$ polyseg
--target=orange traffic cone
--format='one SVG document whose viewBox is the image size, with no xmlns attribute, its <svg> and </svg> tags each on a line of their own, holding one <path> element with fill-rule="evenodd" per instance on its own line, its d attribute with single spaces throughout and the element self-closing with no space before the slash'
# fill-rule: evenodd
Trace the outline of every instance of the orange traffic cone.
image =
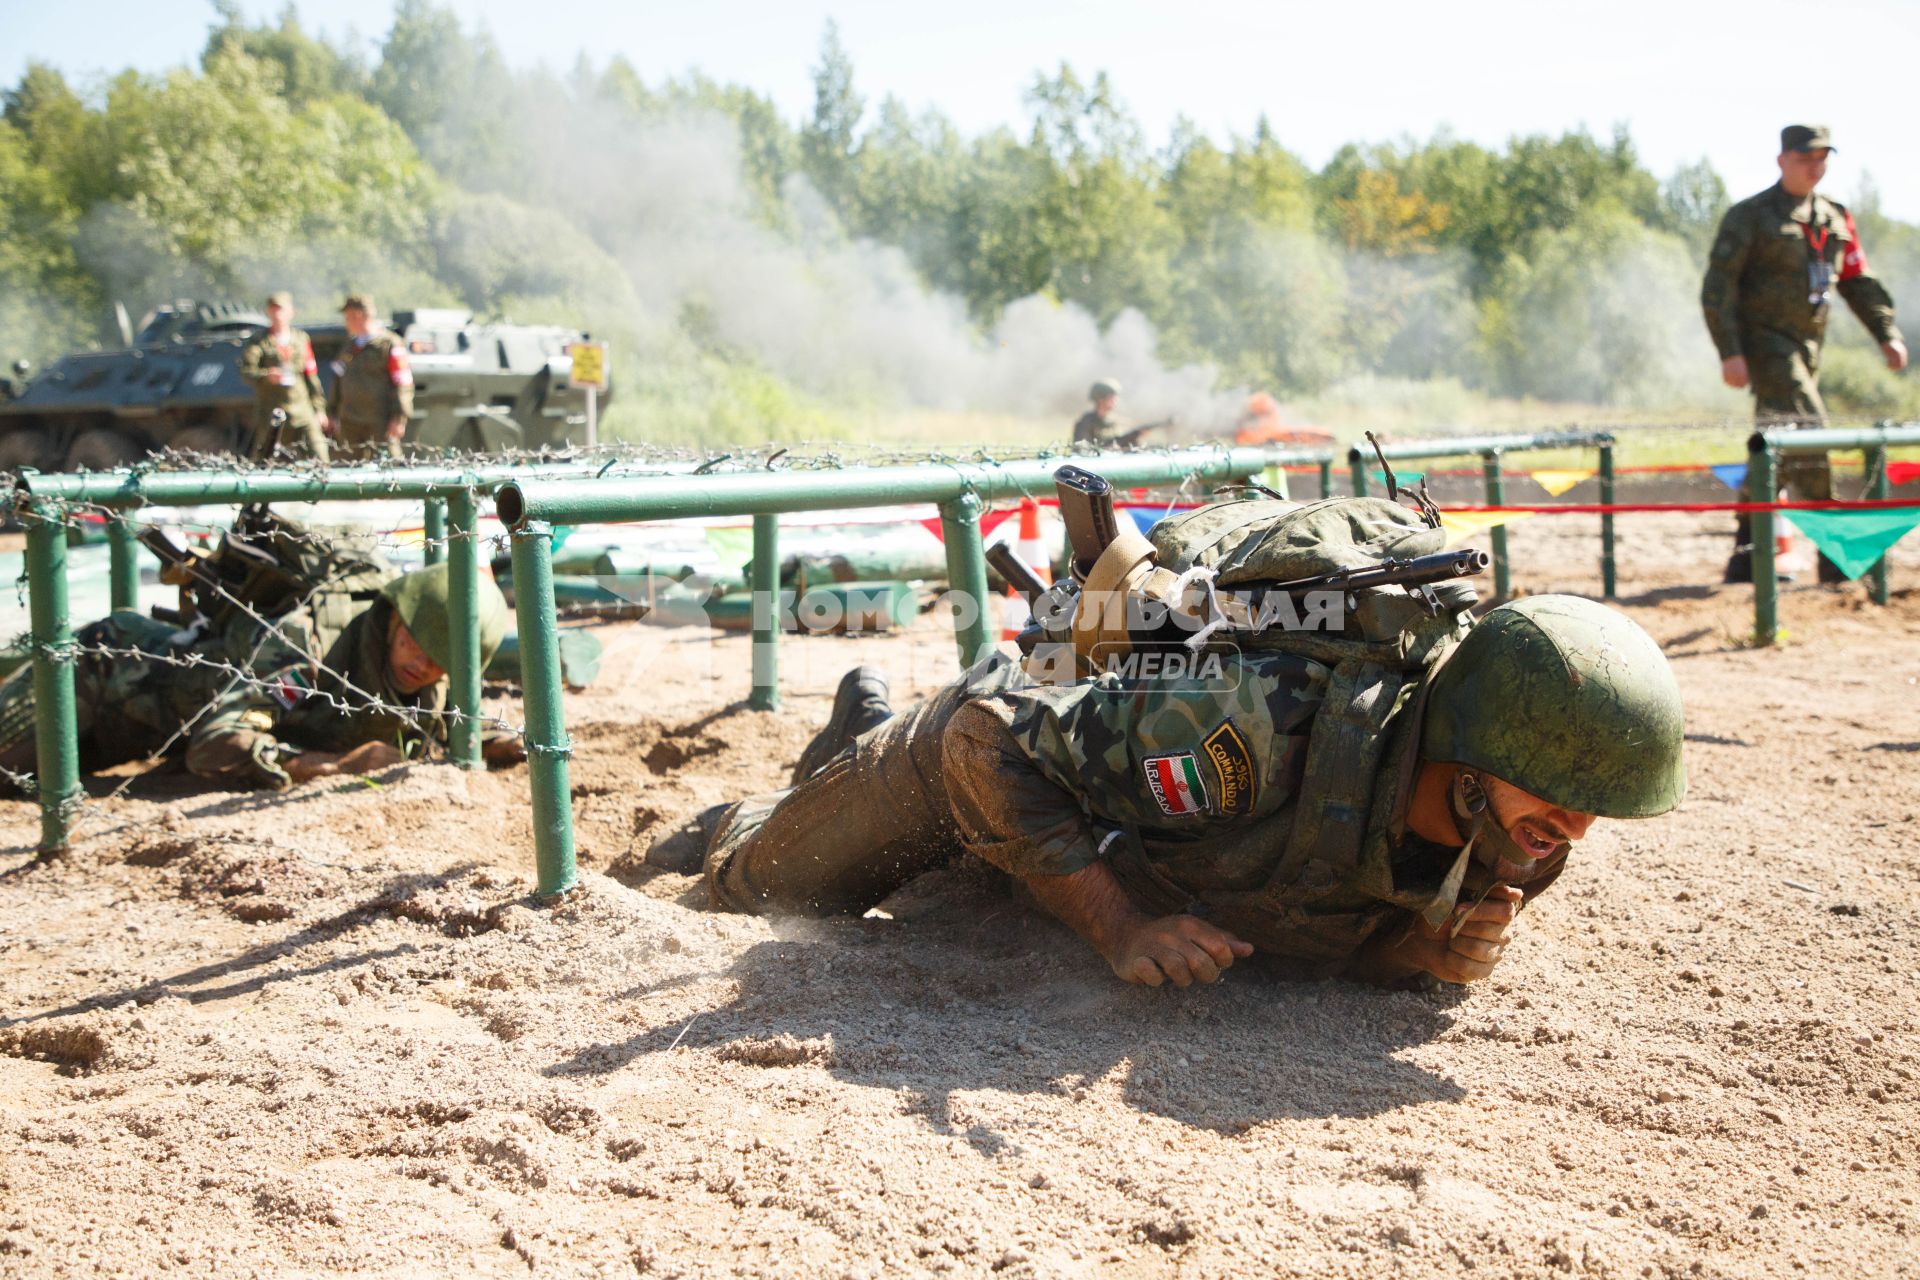
<svg viewBox="0 0 1920 1280">
<path fill-rule="evenodd" d="M 1032 570 L 1041 581 L 1050 584 L 1050 557 L 1040 534 L 1038 506 L 1032 499 L 1023 499 L 1021 503 L 1019 533 L 1013 547 L 1016 556 Z M 1031 610 L 1025 599 L 1010 585 L 1003 615 L 1002 640 L 1014 640 L 1031 620 Z"/>
</svg>

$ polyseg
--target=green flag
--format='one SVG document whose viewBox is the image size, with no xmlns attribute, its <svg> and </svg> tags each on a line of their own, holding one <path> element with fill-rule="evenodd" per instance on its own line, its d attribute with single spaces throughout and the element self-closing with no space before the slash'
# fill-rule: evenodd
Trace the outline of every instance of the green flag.
<svg viewBox="0 0 1920 1280">
<path fill-rule="evenodd" d="M 1850 579 L 1858 578 L 1882 558 L 1887 550 L 1920 522 L 1920 507 L 1859 510 L 1796 510 L 1782 513 L 1799 529 Z"/>
</svg>

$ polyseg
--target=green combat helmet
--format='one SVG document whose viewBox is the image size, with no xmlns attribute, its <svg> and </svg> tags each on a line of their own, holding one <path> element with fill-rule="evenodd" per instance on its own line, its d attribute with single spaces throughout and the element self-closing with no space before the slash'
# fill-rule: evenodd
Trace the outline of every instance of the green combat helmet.
<svg viewBox="0 0 1920 1280">
<path fill-rule="evenodd" d="M 1494 608 L 1475 625 L 1434 676 L 1422 732 L 1422 754 L 1427 761 L 1460 764 L 1498 778 L 1562 808 L 1605 818 L 1653 817 L 1675 808 L 1684 797 L 1683 706 L 1677 683 L 1659 646 L 1638 624 L 1615 610 L 1580 597 L 1542 594 Z"/>
<path fill-rule="evenodd" d="M 381 590 L 419 646 L 443 669 L 451 670 L 451 569 L 445 562 L 397 577 Z M 483 671 L 505 639 L 508 611 L 503 595 L 489 576 L 482 574 L 478 584 L 477 612 L 479 619 L 480 644 L 479 665 Z"/>
<path fill-rule="evenodd" d="M 1101 379 L 1096 381 L 1091 385 L 1088 396 L 1089 400 L 1096 401 L 1109 397 L 1119 397 L 1122 389 L 1117 381 L 1110 379 Z"/>
</svg>

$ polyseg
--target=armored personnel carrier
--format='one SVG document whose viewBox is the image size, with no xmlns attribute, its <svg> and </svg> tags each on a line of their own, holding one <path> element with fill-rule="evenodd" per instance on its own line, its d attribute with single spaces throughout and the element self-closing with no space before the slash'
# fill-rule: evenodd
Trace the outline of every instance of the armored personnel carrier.
<svg viewBox="0 0 1920 1280">
<path fill-rule="evenodd" d="M 263 312 L 236 304 L 183 301 L 156 308 L 125 348 L 67 355 L 37 374 L 21 366 L 0 392 L 0 471 L 108 469 L 168 448 L 211 454 L 243 454 L 252 435 L 253 391 L 238 373 L 243 348 L 269 326 Z M 407 344 L 414 372 L 416 414 L 406 434 L 409 447 L 495 452 L 585 443 L 586 391 L 571 384 L 568 345 L 586 338 L 580 331 L 560 327 L 478 323 L 466 310 L 421 309 L 394 312 L 389 325 Z M 331 357 L 348 341 L 342 325 L 303 326 L 312 338 L 323 381 L 332 385 Z"/>
</svg>

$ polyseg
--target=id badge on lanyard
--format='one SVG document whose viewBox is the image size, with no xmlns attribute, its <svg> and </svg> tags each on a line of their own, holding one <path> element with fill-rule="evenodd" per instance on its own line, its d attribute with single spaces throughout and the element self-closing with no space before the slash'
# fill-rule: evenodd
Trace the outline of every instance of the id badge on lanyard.
<svg viewBox="0 0 1920 1280">
<path fill-rule="evenodd" d="M 1816 236 L 1810 225 L 1802 224 L 1802 230 L 1810 249 L 1808 269 L 1808 299 L 1810 305 L 1817 307 L 1827 304 L 1832 281 L 1832 268 L 1824 256 L 1824 248 L 1830 233 L 1830 228 L 1822 228 Z"/>
</svg>

